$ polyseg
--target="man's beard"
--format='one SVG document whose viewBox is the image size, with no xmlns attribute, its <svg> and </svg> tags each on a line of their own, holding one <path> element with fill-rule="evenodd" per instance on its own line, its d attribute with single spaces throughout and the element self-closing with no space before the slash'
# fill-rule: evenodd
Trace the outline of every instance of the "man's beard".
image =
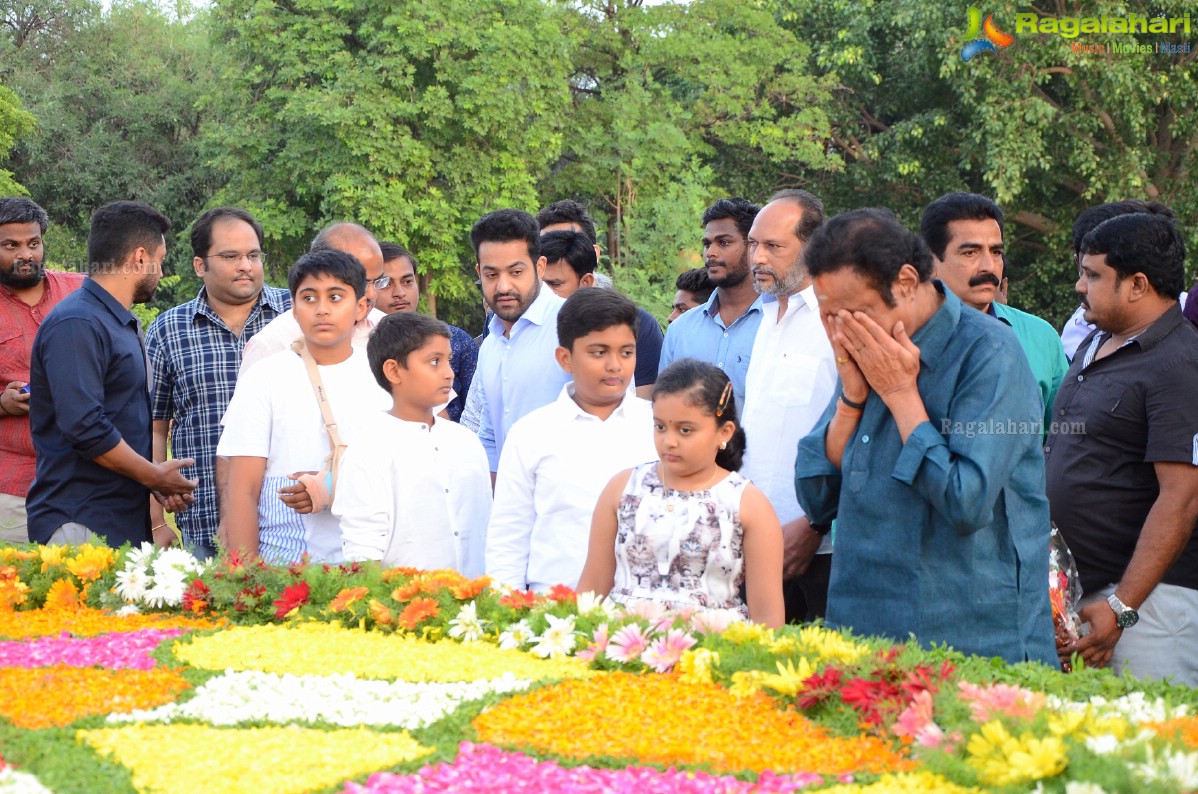
<svg viewBox="0 0 1198 794">
<path fill-rule="evenodd" d="M 718 288 L 727 289 L 736 287 L 743 283 L 751 274 L 751 269 L 746 251 L 734 267 L 724 266 L 724 276 L 718 279 L 711 277 L 708 269 L 709 278 L 714 286 Z"/>
<path fill-rule="evenodd" d="M 160 281 L 160 276 L 156 274 L 147 274 L 140 280 L 137 283 L 133 297 L 133 303 L 147 303 L 152 300 L 156 292 L 157 287 Z"/>
<path fill-rule="evenodd" d="M 0 285 L 16 290 L 23 290 L 38 286 L 45 278 L 44 262 L 15 261 L 9 270 L 0 270 Z M 23 266 L 28 264 L 33 264 L 32 272 L 25 274 L 19 274 L 15 272 L 18 266 Z"/>
<path fill-rule="evenodd" d="M 773 282 L 767 287 L 763 287 L 755 278 L 753 287 L 760 295 L 787 296 L 797 293 L 804 287 L 806 279 L 806 273 L 801 264 L 797 262 L 781 278 L 776 272 L 770 269 L 773 276 Z"/>
</svg>

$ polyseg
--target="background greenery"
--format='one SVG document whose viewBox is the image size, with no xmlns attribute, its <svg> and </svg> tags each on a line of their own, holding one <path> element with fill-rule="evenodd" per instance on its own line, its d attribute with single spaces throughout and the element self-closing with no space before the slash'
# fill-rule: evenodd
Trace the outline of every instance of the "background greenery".
<svg viewBox="0 0 1198 794">
<path fill-rule="evenodd" d="M 962 63 L 967 4 L 920 0 L 699 0 L 649 5 L 629 0 L 219 0 L 203 5 L 128 0 L 0 0 L 0 194 L 27 193 L 50 211 L 55 225 L 47 240 L 55 264 L 81 267 L 89 212 L 108 200 L 137 197 L 163 209 L 177 224 L 167 269 L 179 276 L 164 284 L 151 311 L 188 299 L 196 288 L 185 231 L 202 209 L 220 204 L 245 205 L 264 222 L 274 284 L 321 225 L 351 218 L 417 252 L 429 310 L 475 332 L 482 324 L 467 231 L 481 213 L 508 205 L 531 210 L 566 196 L 584 201 L 600 222 L 604 259 L 619 288 L 663 316 L 676 272 L 698 264 L 699 215 L 715 198 L 736 193 L 760 202 L 778 187 L 806 187 L 822 197 L 833 213 L 861 206 L 888 206 L 913 227 L 924 204 L 949 189 L 967 189 L 993 195 L 1007 211 L 1013 302 L 1059 324 L 1076 306 L 1067 232 L 1078 211 L 1101 201 L 1132 197 L 1161 199 L 1175 207 L 1191 250 L 1196 250 L 1198 103 L 1193 53 L 1167 56 L 1074 54 L 1066 38 L 1020 33 L 1012 46 Z M 1034 7 L 999 1 L 983 9 L 1011 34 L 1016 10 L 1051 15 L 1185 15 L 1187 2 L 1042 2 Z M 1104 44 L 1115 36 L 1083 35 L 1075 41 Z M 1154 44 L 1161 35 L 1120 36 Z"/>
</svg>

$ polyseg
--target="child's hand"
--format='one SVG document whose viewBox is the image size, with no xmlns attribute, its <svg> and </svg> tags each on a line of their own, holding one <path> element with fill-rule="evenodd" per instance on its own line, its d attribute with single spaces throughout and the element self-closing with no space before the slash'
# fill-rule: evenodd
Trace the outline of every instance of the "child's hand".
<svg viewBox="0 0 1198 794">
<path fill-rule="evenodd" d="M 303 514 L 309 514 L 313 512 L 313 503 L 311 497 L 303 483 L 295 482 L 297 484 L 279 489 L 280 500 L 298 513 Z M 314 471 L 297 472 L 287 475 L 289 479 L 294 480 L 305 474 L 318 474 Z"/>
</svg>

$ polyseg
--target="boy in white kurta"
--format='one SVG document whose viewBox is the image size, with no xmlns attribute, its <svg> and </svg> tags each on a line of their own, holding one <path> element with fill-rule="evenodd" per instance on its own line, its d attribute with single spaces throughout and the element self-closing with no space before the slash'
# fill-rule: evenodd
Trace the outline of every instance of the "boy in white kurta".
<svg viewBox="0 0 1198 794">
<path fill-rule="evenodd" d="M 381 320 L 368 342 L 367 353 L 374 379 L 392 396 L 392 409 L 358 419 L 369 424 L 369 432 L 361 432 L 367 424 L 359 424 L 356 440 L 343 458 L 332 511 L 340 522 L 345 560 L 380 560 L 386 567 L 449 568 L 471 577 L 483 575 L 486 531 L 491 505 L 490 471 L 486 454 L 476 434 L 433 413 L 448 400 L 454 375 L 450 362 L 450 330 L 443 322 L 421 314 L 402 312 Z"/>
</svg>

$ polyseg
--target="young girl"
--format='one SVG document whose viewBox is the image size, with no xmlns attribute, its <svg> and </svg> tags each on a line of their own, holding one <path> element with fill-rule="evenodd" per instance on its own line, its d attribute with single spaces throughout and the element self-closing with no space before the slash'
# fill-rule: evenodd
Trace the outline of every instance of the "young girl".
<svg viewBox="0 0 1198 794">
<path fill-rule="evenodd" d="M 579 584 L 579 592 L 592 591 L 623 603 L 640 599 L 660 601 L 669 607 L 734 608 L 756 621 L 776 628 L 783 623 L 782 567 L 783 541 L 778 519 L 763 493 L 738 473 L 746 446 L 729 379 L 718 367 L 692 359 L 680 359 L 660 373 L 652 395 L 655 442 L 659 459 L 616 474 L 601 494 L 593 518 L 587 559 Z M 747 609 L 739 593 L 746 583 Z"/>
</svg>

